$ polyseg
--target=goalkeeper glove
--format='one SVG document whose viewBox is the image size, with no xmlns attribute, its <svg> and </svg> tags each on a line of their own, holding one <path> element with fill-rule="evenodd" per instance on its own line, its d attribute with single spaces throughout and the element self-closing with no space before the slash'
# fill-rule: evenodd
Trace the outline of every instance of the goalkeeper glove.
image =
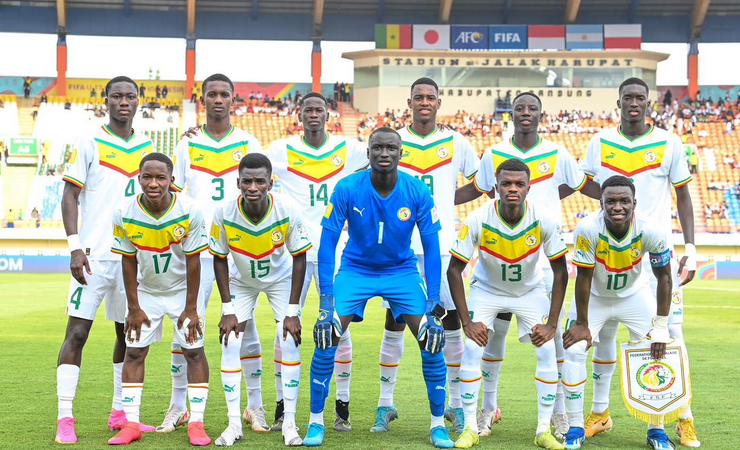
<svg viewBox="0 0 740 450">
<path fill-rule="evenodd" d="M 324 350 L 332 346 L 332 330 L 337 337 L 341 337 L 343 331 L 341 323 L 334 309 L 334 299 L 332 295 L 320 295 L 320 308 L 318 317 L 314 329 L 314 341 L 317 349 Z"/>
</svg>

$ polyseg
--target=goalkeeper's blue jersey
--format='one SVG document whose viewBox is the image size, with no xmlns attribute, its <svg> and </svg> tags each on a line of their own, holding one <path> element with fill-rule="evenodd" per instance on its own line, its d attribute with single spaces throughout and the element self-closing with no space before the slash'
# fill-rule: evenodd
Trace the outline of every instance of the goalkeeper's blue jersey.
<svg viewBox="0 0 740 450">
<path fill-rule="evenodd" d="M 441 228 L 434 203 L 428 187 L 424 183 L 405 173 L 398 172 L 398 179 L 391 194 L 384 198 L 380 196 L 371 183 L 371 169 L 350 175 L 339 181 L 334 190 L 321 223 L 324 228 L 338 233 L 342 231 L 346 220 L 348 226 L 349 240 L 342 254 L 341 269 L 348 269 L 376 274 L 385 271 L 395 271 L 406 268 L 416 271 L 417 260 L 410 244 L 414 226 L 418 226 L 421 236 L 439 232 Z"/>
</svg>

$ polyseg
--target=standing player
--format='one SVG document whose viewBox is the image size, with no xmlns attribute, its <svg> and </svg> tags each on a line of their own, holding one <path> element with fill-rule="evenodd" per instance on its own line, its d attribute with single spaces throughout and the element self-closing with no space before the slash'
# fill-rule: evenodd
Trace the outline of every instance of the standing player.
<svg viewBox="0 0 740 450">
<path fill-rule="evenodd" d="M 321 233 L 321 218 L 329 202 L 330 196 L 339 180 L 356 171 L 367 167 L 367 147 L 354 139 L 329 134 L 325 131 L 328 112 L 326 99 L 319 93 L 308 93 L 300 100 L 300 119 L 304 129 L 303 135 L 274 141 L 266 152 L 280 181 L 283 194 L 291 199 L 301 208 L 311 241 L 317 246 Z M 337 431 L 351 431 L 349 413 L 349 396 L 352 356 L 352 343 L 348 331 L 341 338 L 335 360 L 336 384 L 335 423 L 333 428 Z M 276 340 L 275 345 L 277 404 L 272 430 L 281 430 L 283 405 L 282 382 L 280 378 L 281 367 L 280 345 Z M 308 251 L 306 275 L 301 296 L 301 306 L 305 301 L 312 278 L 319 294 L 317 260 L 318 250 L 314 247 Z"/>
<path fill-rule="evenodd" d="M 696 250 L 694 244 L 694 222 L 693 209 L 688 183 L 692 180 L 683 156 L 683 146 L 679 137 L 669 132 L 647 124 L 645 120 L 646 111 L 650 110 L 649 91 L 646 83 L 638 78 L 629 78 L 620 85 L 617 105 L 621 111 L 621 123 L 618 127 L 600 132 L 591 139 L 586 154 L 581 163 L 585 173 L 599 183 L 614 175 L 622 175 L 630 178 L 644 197 L 637 205 L 637 211 L 642 219 L 656 225 L 660 231 L 670 235 L 671 229 L 671 185 L 676 189 L 677 207 L 685 244 L 685 255 L 677 262 L 672 243 L 668 244 L 671 250 L 671 269 L 674 275 L 669 330 L 672 338 L 682 338 L 683 306 L 682 286 L 690 282 L 694 277 L 696 269 Z M 592 411 L 586 420 L 586 436 L 590 437 L 611 428 L 613 423 L 609 413 L 609 392 L 616 363 L 616 323 L 611 322 L 602 329 L 599 337 L 600 345 L 595 349 L 593 358 L 594 392 Z M 683 446 L 700 447 L 690 407 L 686 411 L 680 418 L 676 430 Z M 654 294 L 657 287 L 657 279 L 648 276 Z M 685 266 L 689 275 L 682 281 L 680 276 Z"/>
<path fill-rule="evenodd" d="M 454 445 L 444 425 L 444 410 L 446 370 L 441 351 L 444 345 L 444 332 L 441 321 L 444 311 L 439 299 L 440 266 L 438 232 L 441 228 L 429 189 L 421 182 L 397 169 L 401 154 L 401 139 L 398 133 L 383 126 L 370 135 L 368 154 L 372 170 L 351 175 L 337 184 L 322 220 L 322 244 L 319 251 L 320 311 L 314 330 L 316 345 L 311 367 L 311 411 L 309 428 L 303 444 L 307 446 L 320 446 L 324 439 L 323 413 L 339 339 L 351 321 L 362 321 L 366 304 L 371 297 L 380 296 L 387 300 L 397 322 L 407 322 L 420 343 L 422 367 L 432 414 L 431 441 L 436 447 L 450 448 Z M 415 256 L 410 246 L 414 226 L 418 227 L 424 249 L 427 278 L 426 290 L 417 269 Z M 340 269 L 334 280 L 335 251 L 345 220 L 348 224 L 349 240 L 344 250 Z"/>
<path fill-rule="evenodd" d="M 566 449 L 579 449 L 585 437 L 583 413 L 583 396 L 587 376 L 586 361 L 593 337 L 594 345 L 599 345 L 599 332 L 607 321 L 619 321 L 629 329 L 632 341 L 650 336 L 653 359 L 662 359 L 665 353 L 665 344 L 669 342 L 668 315 L 670 310 L 672 282 L 670 263 L 670 249 L 664 232 L 649 225 L 634 214 L 636 204 L 634 184 L 627 177 L 617 175 L 602 181 L 601 211 L 580 221 L 574 233 L 575 252 L 573 262 L 578 267 L 575 291 L 575 305 L 576 317 L 563 336 L 566 355 L 562 381 L 566 391 L 565 403 L 570 425 L 564 444 Z M 648 426 L 647 442 L 650 447 L 657 450 L 674 449 L 661 424 Z M 656 311 L 656 298 L 651 291 L 647 273 L 642 262 L 647 253 L 657 282 L 657 316 Z"/>
<path fill-rule="evenodd" d="M 552 211 L 552 217 L 559 225 L 562 221 L 562 210 L 558 188 L 570 191 L 577 190 L 592 198 L 599 198 L 599 185 L 587 178 L 571 154 L 563 147 L 538 135 L 538 127 L 542 111 L 541 99 L 533 93 L 524 92 L 516 96 L 512 103 L 512 119 L 515 133 L 510 139 L 495 145 L 486 151 L 482 157 L 480 170 L 471 185 L 475 190 L 468 188 L 464 195 L 458 195 L 457 203 L 471 200 L 484 192 L 491 192 L 496 182 L 496 172 L 499 165 L 511 158 L 524 161 L 531 171 L 530 190 L 527 196 L 528 202 L 542 210 Z M 493 332 L 483 353 L 482 362 L 484 393 L 478 428 L 481 436 L 491 435 L 491 426 L 500 420 L 501 412 L 497 403 L 497 391 L 500 372 L 505 353 L 505 339 L 510 326 L 511 314 L 501 314 L 493 321 Z M 567 417 L 565 413 L 562 385 L 558 384 L 553 419 L 556 437 L 562 438 L 568 429 Z M 553 274 L 545 254 L 541 253 L 540 266 L 544 273 L 545 288 L 549 297 L 552 292 Z M 564 355 L 561 327 L 557 326 L 555 337 L 559 377 L 561 376 Z"/>
<path fill-rule="evenodd" d="M 470 179 L 477 173 L 479 160 L 469 141 L 459 133 L 448 128 L 439 129 L 436 124 L 436 115 L 441 103 L 437 84 L 431 78 L 420 78 L 412 84 L 410 98 L 407 103 L 413 114 L 413 124 L 398 131 L 402 139 L 402 156 L 398 169 L 419 179 L 427 185 L 437 207 L 442 229 L 440 233 L 440 248 L 444 253 L 441 258 L 441 271 L 448 267 L 450 259 L 448 250 L 454 240 L 455 192 L 458 172 Z M 397 324 L 392 312 L 387 308 L 385 328 L 380 351 L 380 370 L 381 392 L 372 433 L 389 431 L 389 422 L 398 417 L 393 398 L 399 363 L 403 353 L 405 324 Z M 444 416 L 453 423 L 453 432 L 463 432 L 463 415 L 458 374 L 463 351 L 462 332 L 458 315 L 450 295 L 446 277 L 441 279 L 440 296 L 447 315 L 443 320 L 446 344 L 444 350 L 444 356 L 447 367 L 447 384 L 449 391 L 449 402 Z M 412 240 L 412 247 L 418 259 L 418 267 L 422 276 L 426 276 L 424 253 L 418 234 L 414 233 Z"/>
<path fill-rule="evenodd" d="M 113 213 L 113 252 L 123 255 L 122 270 L 128 306 L 126 328 L 127 346 L 122 388 L 127 424 L 118 434 L 109 440 L 110 445 L 124 445 L 141 439 L 139 416 L 145 372 L 145 361 L 151 344 L 161 339 L 164 318 L 169 317 L 175 327 L 174 335 L 188 363 L 188 393 L 192 412 L 188 426 L 189 444 L 197 446 L 209 445 L 211 441 L 204 430 L 203 421 L 208 394 L 209 369 L 203 346 L 205 307 L 200 298 L 200 253 L 208 247 L 204 221 L 200 210 L 189 200 L 170 192 L 173 167 L 171 160 L 161 153 L 152 153 L 141 159 L 139 180 L 143 194 L 127 202 Z"/>
<path fill-rule="evenodd" d="M 465 430 L 455 443 L 455 448 L 469 448 L 479 443 L 479 433 L 476 415 L 481 378 L 481 363 L 489 332 L 499 311 L 517 314 L 520 341 L 534 343 L 537 358 L 536 381 L 538 404 L 538 422 L 534 444 L 545 449 L 563 449 L 549 430 L 558 381 L 555 345 L 552 337 L 556 335 L 568 278 L 565 256 L 567 250 L 561 235 L 560 225 L 545 214 L 546 207 L 539 207 L 526 201 L 529 188 L 530 168 L 519 159 L 510 159 L 499 164 L 496 170 L 496 188 L 500 198 L 489 202 L 469 215 L 450 251 L 454 257 L 447 272 L 452 293 L 467 337 L 460 373 L 461 388 L 465 414 Z M 479 262 L 475 266 L 470 285 L 469 304 L 465 303 L 465 289 L 461 273 L 473 256 L 475 245 L 479 246 Z M 540 252 L 549 260 L 553 275 L 552 287 L 552 301 L 549 302 L 540 261 Z"/>
<path fill-rule="evenodd" d="M 228 185 L 238 178 L 237 168 L 243 156 L 248 153 L 261 151 L 260 143 L 254 136 L 230 124 L 234 87 L 232 81 L 223 74 L 213 74 L 203 81 L 201 103 L 206 109 L 206 123 L 195 133 L 186 133 L 191 139 L 182 139 L 176 147 L 173 188 L 178 192 L 182 191 L 201 208 L 208 230 L 216 207 L 227 202 L 225 193 Z M 255 431 L 268 431 L 262 407 L 260 388 L 261 364 L 261 347 L 255 325 L 249 320 L 242 341 L 242 360 L 248 395 L 248 405 L 244 415 Z M 170 432 L 188 420 L 186 398 L 187 376 L 187 362 L 177 342 L 172 342 L 171 371 L 173 381 L 170 407 L 162 424 L 156 429 L 160 432 Z M 214 278 L 213 259 L 210 254 L 206 254 L 201 272 L 201 287 L 206 309 L 212 291 Z"/>
<path fill-rule="evenodd" d="M 65 338 L 59 353 L 57 373 L 58 419 L 56 442 L 62 444 L 77 443 L 72 408 L 78 382 L 83 350 L 99 306 L 105 297 L 106 319 L 115 321 L 117 338 L 113 354 L 114 392 L 112 409 L 108 422 L 110 430 L 122 428 L 125 424 L 121 393 L 121 376 L 126 346 L 124 336 L 125 296 L 121 275 L 121 258 L 110 253 L 110 228 L 106 225 L 112 221 L 113 206 L 136 193 L 135 179 L 142 156 L 152 152 L 152 143 L 144 134 L 135 134 L 132 125 L 138 106 L 138 85 L 128 77 L 121 76 L 111 79 L 106 86 L 107 97 L 105 103 L 109 110 L 109 122 L 89 136 L 77 141 L 64 176 L 65 186 L 62 202 L 63 220 L 71 254 L 70 268 L 72 276 L 69 289 L 67 310 L 68 320 Z M 79 203 L 82 214 L 82 224 L 78 233 Z"/>
<path fill-rule="evenodd" d="M 248 319 L 253 319 L 258 296 L 262 291 L 267 295 L 277 323 L 276 338 L 281 347 L 282 363 L 283 394 L 285 398 L 283 433 L 285 446 L 303 445 L 295 424 L 295 417 L 301 370 L 299 348 L 301 340 L 300 306 L 299 301 L 305 273 L 305 252 L 311 248 L 311 243 L 297 208 L 280 197 L 269 193 L 273 186 L 271 162 L 262 154 L 251 153 L 240 160 L 238 185 L 241 194 L 238 198 L 216 208 L 210 238 L 210 251 L 214 256 L 214 269 L 222 303 L 222 317 L 219 325 L 222 344 L 221 376 L 227 403 L 229 426 L 216 441 L 217 446 L 230 446 L 243 437 L 240 417 L 241 377 L 240 353 L 242 334 Z M 234 268 L 229 274 L 228 253 L 233 256 Z"/>
</svg>

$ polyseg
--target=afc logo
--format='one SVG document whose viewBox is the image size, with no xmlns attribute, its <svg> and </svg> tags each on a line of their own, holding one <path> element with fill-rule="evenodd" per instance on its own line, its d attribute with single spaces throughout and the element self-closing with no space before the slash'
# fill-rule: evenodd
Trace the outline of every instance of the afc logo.
<svg viewBox="0 0 740 450">
<path fill-rule="evenodd" d="M 455 43 L 459 43 L 466 44 L 471 43 L 478 44 L 483 40 L 484 34 L 477 31 L 464 31 L 459 33 L 455 40 Z"/>
<path fill-rule="evenodd" d="M 507 32 L 505 33 L 494 33 L 494 42 L 501 43 L 521 43 L 521 39 L 519 33 Z"/>
</svg>

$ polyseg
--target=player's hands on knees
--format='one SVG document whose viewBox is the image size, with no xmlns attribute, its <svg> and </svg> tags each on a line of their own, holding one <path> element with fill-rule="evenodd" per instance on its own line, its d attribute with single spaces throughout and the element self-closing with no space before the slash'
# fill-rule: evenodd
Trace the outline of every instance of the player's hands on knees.
<svg viewBox="0 0 740 450">
<path fill-rule="evenodd" d="M 468 339 L 472 339 L 478 346 L 483 347 L 487 346 L 488 338 L 488 330 L 485 324 L 481 322 L 473 322 L 472 320 L 467 323 L 463 324 L 463 330 L 465 334 Z"/>
<path fill-rule="evenodd" d="M 576 343 L 582 340 L 586 340 L 586 349 L 588 350 L 592 345 L 592 337 L 589 329 L 587 325 L 582 323 L 576 322 L 563 334 L 563 340 L 564 348 L 566 349 L 570 347 Z"/>
<path fill-rule="evenodd" d="M 666 352 L 666 343 L 660 342 L 653 342 L 651 345 L 651 357 L 656 360 L 664 359 Z"/>
<path fill-rule="evenodd" d="M 195 344 L 199 338 L 203 336 L 203 332 L 198 314 L 195 308 L 190 309 L 186 308 L 178 318 L 177 327 L 179 329 L 185 328 L 185 336 L 186 342 L 190 345 Z"/>
<path fill-rule="evenodd" d="M 239 334 L 238 326 L 239 326 L 238 320 L 235 314 L 225 314 L 224 316 L 223 314 L 219 323 L 219 342 L 223 344 L 226 348 L 228 345 L 228 340 L 229 336 L 232 331 L 235 333 L 235 337 L 238 338 Z"/>
<path fill-rule="evenodd" d="M 86 270 L 88 275 L 92 275 L 90 267 L 89 262 L 85 254 L 82 249 L 78 249 L 71 252 L 70 263 L 70 268 L 71 274 L 79 283 L 83 285 L 88 285 L 84 274 Z"/>
<path fill-rule="evenodd" d="M 130 343 L 139 342 L 141 331 L 141 329 L 144 323 L 147 327 L 151 327 L 151 323 L 145 312 L 141 308 L 129 309 L 128 315 L 125 322 L 124 329 L 126 340 Z"/>
<path fill-rule="evenodd" d="M 283 340 L 287 340 L 287 334 L 290 333 L 297 347 L 301 344 L 301 332 L 302 328 L 300 318 L 296 316 L 292 316 L 290 317 L 285 317 L 283 323 Z"/>
<path fill-rule="evenodd" d="M 532 343 L 536 346 L 539 347 L 543 345 L 550 340 L 554 338 L 556 331 L 556 326 L 547 324 L 536 324 L 532 329 L 532 331 L 530 335 Z"/>
<path fill-rule="evenodd" d="M 441 319 L 436 315 L 428 311 L 421 319 L 417 336 L 418 341 L 422 342 L 426 339 L 424 349 L 434 354 L 439 353 L 445 347 L 445 337 L 444 330 Z"/>
<path fill-rule="evenodd" d="M 196 136 L 197 136 L 200 127 L 199 126 L 189 127 L 186 131 L 184 131 L 180 138 L 192 138 Z"/>
</svg>

